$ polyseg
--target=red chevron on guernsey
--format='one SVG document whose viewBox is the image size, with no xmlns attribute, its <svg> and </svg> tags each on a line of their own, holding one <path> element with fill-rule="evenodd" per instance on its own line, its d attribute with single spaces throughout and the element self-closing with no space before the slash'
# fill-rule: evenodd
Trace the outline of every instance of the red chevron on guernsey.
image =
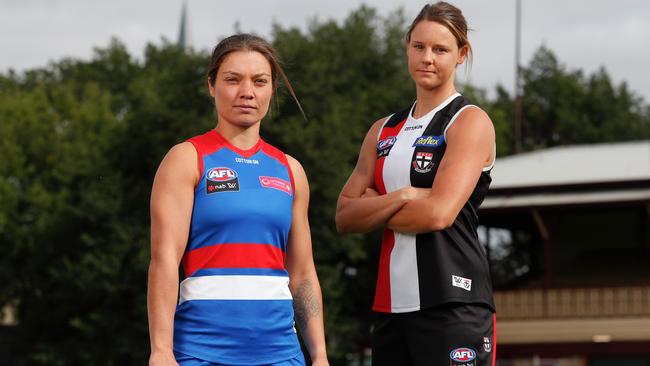
<svg viewBox="0 0 650 366">
<path fill-rule="evenodd" d="M 187 252 L 183 259 L 183 267 L 186 276 L 190 276 L 197 270 L 209 268 L 254 268 L 277 269 L 284 269 L 284 253 L 279 247 L 269 244 L 229 243 L 203 247 Z"/>
</svg>

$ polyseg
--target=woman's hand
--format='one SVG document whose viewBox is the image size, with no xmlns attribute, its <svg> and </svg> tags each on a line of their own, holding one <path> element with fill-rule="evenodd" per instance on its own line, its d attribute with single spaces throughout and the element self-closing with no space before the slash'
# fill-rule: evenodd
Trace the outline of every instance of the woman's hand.
<svg viewBox="0 0 650 366">
<path fill-rule="evenodd" d="M 410 186 L 401 188 L 397 191 L 401 199 L 405 201 L 411 201 L 415 200 L 429 197 L 431 192 L 431 188 L 418 188 Z"/>
</svg>

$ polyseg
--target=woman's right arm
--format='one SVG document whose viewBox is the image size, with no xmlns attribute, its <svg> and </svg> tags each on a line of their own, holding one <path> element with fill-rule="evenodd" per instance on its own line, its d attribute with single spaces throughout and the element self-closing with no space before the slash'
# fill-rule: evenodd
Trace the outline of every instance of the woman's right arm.
<svg viewBox="0 0 650 366">
<path fill-rule="evenodd" d="M 159 167 L 154 180 L 151 198 L 151 258 L 148 275 L 148 288 L 147 301 L 151 350 L 149 366 L 177 366 L 173 353 L 173 320 L 178 296 L 179 278 L 178 274 L 180 262 L 187 243 L 194 197 L 194 188 L 199 178 L 196 150 L 188 141 L 173 147 L 164 158 Z"/>
<path fill-rule="evenodd" d="M 335 221 L 338 233 L 362 233 L 371 231 L 381 226 L 410 199 L 414 199 L 418 192 L 412 186 L 383 195 L 373 194 L 375 187 L 374 181 L 375 167 L 377 156 L 376 148 L 378 134 L 385 120 L 382 118 L 374 123 L 368 132 L 363 142 L 357 163 L 353 171 L 341 192 L 338 199 Z"/>
</svg>

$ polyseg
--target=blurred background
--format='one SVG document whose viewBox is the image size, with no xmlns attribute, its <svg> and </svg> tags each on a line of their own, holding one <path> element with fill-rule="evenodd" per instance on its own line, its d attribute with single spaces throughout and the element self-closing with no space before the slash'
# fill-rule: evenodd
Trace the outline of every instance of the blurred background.
<svg viewBox="0 0 650 366">
<path fill-rule="evenodd" d="M 146 273 L 149 257 L 149 198 L 153 174 L 169 147 L 215 126 L 215 115 L 206 89 L 205 74 L 211 49 L 221 38 L 236 32 L 254 32 L 271 40 L 285 62 L 286 71 L 308 116 L 306 122 L 286 91 L 281 88 L 263 125 L 263 138 L 303 162 L 313 192 L 310 212 L 315 258 L 324 294 L 328 347 L 332 365 L 369 365 L 371 306 L 379 249 L 379 234 L 338 236 L 333 220 L 337 196 L 354 165 L 363 136 L 372 122 L 410 104 L 415 97 L 404 54 L 404 31 L 425 2 L 388 0 L 308 2 L 281 0 L 259 2 L 198 0 L 88 2 L 76 0 L 0 0 L 0 353 L 0 365 L 145 365 L 149 350 L 146 314 Z M 481 209 L 479 234 L 491 261 L 498 317 L 497 350 L 499 366 L 650 366 L 650 74 L 646 68 L 650 52 L 650 3 L 643 0 L 587 1 L 452 0 L 464 13 L 472 30 L 470 37 L 475 53 L 471 67 L 459 67 L 459 90 L 488 112 L 496 126 L 498 153 L 491 190 Z"/>
</svg>

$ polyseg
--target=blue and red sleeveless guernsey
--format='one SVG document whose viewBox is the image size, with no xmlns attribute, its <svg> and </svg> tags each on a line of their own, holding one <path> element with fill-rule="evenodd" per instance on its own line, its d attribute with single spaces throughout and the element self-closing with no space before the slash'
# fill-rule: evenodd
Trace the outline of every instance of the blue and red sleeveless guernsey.
<svg viewBox="0 0 650 366">
<path fill-rule="evenodd" d="M 301 352 L 294 326 L 294 316 L 288 276 L 284 263 L 292 217 L 294 182 L 286 156 L 279 150 L 261 140 L 251 149 L 241 150 L 231 144 L 216 131 L 212 131 L 189 139 L 197 151 L 201 177 L 196 188 L 188 243 L 182 261 L 185 278 L 180 285 L 180 294 L 174 322 L 174 351 L 218 364 L 269 364 L 291 359 Z"/>
</svg>

